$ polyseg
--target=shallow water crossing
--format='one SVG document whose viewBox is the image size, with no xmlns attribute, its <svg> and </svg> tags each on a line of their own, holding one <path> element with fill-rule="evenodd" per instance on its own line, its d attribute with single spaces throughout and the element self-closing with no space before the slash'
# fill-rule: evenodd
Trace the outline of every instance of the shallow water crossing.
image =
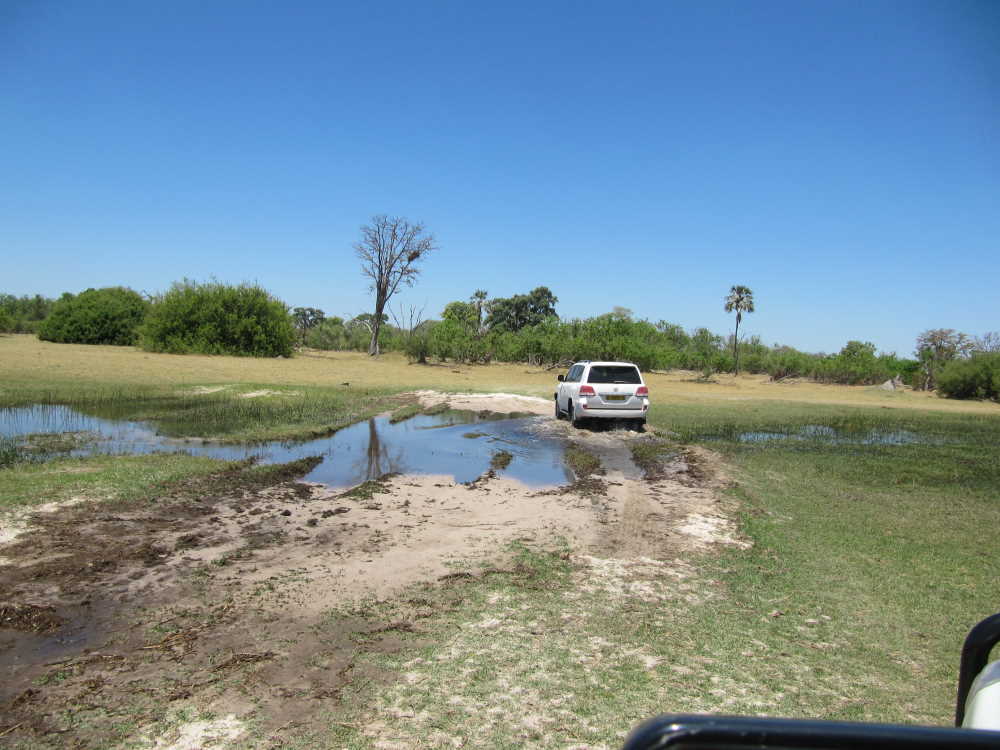
<svg viewBox="0 0 1000 750">
<path fill-rule="evenodd" d="M 0 409 L 0 436 L 24 440 L 32 436 L 70 436 L 61 449 L 41 450 L 44 455 L 84 456 L 98 454 L 127 455 L 160 452 L 180 452 L 227 460 L 257 459 L 264 463 L 283 463 L 311 456 L 321 456 L 324 460 L 303 479 L 343 488 L 391 473 L 439 474 L 451 476 L 460 483 L 474 480 L 489 469 L 492 457 L 501 450 L 511 454 L 511 461 L 497 473 L 532 486 L 556 485 L 571 479 L 563 462 L 564 441 L 539 429 L 545 418 L 482 419 L 472 412 L 447 412 L 435 415 L 419 415 L 393 425 L 387 417 L 375 417 L 352 425 L 327 437 L 299 442 L 270 442 L 250 444 L 228 444 L 193 439 L 189 440 L 161 436 L 151 423 L 96 418 L 64 406 L 38 405 L 30 407 Z M 41 444 L 60 442 L 49 439 Z"/>
</svg>

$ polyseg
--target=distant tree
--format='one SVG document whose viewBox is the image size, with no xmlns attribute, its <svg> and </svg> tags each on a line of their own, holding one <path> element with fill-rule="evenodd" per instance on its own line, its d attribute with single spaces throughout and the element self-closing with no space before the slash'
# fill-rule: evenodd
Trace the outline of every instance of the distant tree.
<svg viewBox="0 0 1000 750">
<path fill-rule="evenodd" d="M 388 313 L 382 313 L 376 324 L 376 319 L 374 315 L 370 313 L 361 313 L 348 322 L 348 327 L 364 327 L 371 335 L 378 328 L 388 323 L 389 317 Z"/>
<path fill-rule="evenodd" d="M 537 325 L 550 317 L 555 316 L 555 305 L 559 300 L 545 285 L 534 289 L 526 295 L 516 295 L 510 298 L 498 298 L 488 302 L 486 325 L 491 331 L 495 329 L 516 332 L 526 327 Z"/>
<path fill-rule="evenodd" d="M 1000 352 L 979 352 L 967 359 L 954 359 L 945 363 L 937 374 L 937 388 L 940 395 L 951 398 L 989 399 L 1000 402 Z"/>
<path fill-rule="evenodd" d="M 452 359 L 457 362 L 482 361 L 490 347 L 480 334 L 479 315 L 474 295 L 471 302 L 454 301 L 447 304 L 441 316 L 442 320 L 429 329 L 427 341 L 430 353 L 441 360 Z"/>
<path fill-rule="evenodd" d="M 0 333 L 8 333 L 12 332 L 15 326 L 15 321 L 10 315 L 1 309 L 0 310 Z"/>
<path fill-rule="evenodd" d="M 876 345 L 870 342 L 863 342 L 855 340 L 851 340 L 842 348 L 838 356 L 848 360 L 863 361 L 874 359 L 876 352 Z"/>
<path fill-rule="evenodd" d="M 372 356 L 379 354 L 379 333 L 389 301 L 401 284 L 411 286 L 419 274 L 416 264 L 430 252 L 436 249 L 433 236 L 427 233 L 422 222 L 410 223 L 406 218 L 377 215 L 371 219 L 371 224 L 361 226 L 362 239 L 354 245 L 357 257 L 361 260 L 362 273 L 371 279 L 371 289 L 375 295 L 375 306 L 372 318 L 371 338 L 368 353 Z"/>
<path fill-rule="evenodd" d="M 17 297 L 11 294 L 3 293 L 0 297 L 0 314 L 5 314 L 10 319 L 6 327 L 6 332 L 21 333 L 32 333 L 37 331 L 41 323 L 50 313 L 56 301 L 39 295 Z"/>
<path fill-rule="evenodd" d="M 53 300 L 44 297 L 37 293 L 31 300 L 30 307 L 30 319 L 40 321 L 47 317 L 50 313 L 54 304 Z"/>
<path fill-rule="evenodd" d="M 927 353 L 931 358 L 941 361 L 945 361 L 960 357 L 965 357 L 969 355 L 974 347 L 974 343 L 967 334 L 950 329 L 933 329 L 922 332 L 917 338 L 915 352 L 919 357 L 923 353 Z"/>
<path fill-rule="evenodd" d="M 487 299 L 488 291 L 481 289 L 476 289 L 470 298 L 470 302 L 475 305 L 477 314 L 476 329 L 477 335 L 483 331 L 483 309 Z"/>
<path fill-rule="evenodd" d="M 326 318 L 307 332 L 305 339 L 305 345 L 313 349 L 328 350 L 340 350 L 349 349 L 348 336 L 343 319 L 335 316 Z"/>
<path fill-rule="evenodd" d="M 442 320 L 456 323 L 457 324 L 471 333 L 476 333 L 478 330 L 479 322 L 478 312 L 474 303 L 470 303 L 459 301 L 455 301 L 447 304 L 442 314 Z"/>
<path fill-rule="evenodd" d="M 1000 332 L 992 331 L 984 334 L 980 337 L 976 337 L 974 341 L 974 351 L 977 353 L 1000 353 Z"/>
<path fill-rule="evenodd" d="M 825 367 L 825 376 L 834 382 L 853 384 L 880 382 L 890 376 L 888 372 L 884 372 L 878 369 L 875 343 L 850 340 L 836 356 L 828 358 Z"/>
<path fill-rule="evenodd" d="M 723 338 L 715 334 L 705 327 L 700 327 L 691 332 L 688 342 L 688 348 L 695 357 L 699 367 L 708 367 L 715 361 L 723 346 Z"/>
<path fill-rule="evenodd" d="M 679 350 L 684 348 L 689 343 L 689 337 L 681 326 L 662 320 L 656 323 L 656 329 L 671 346 Z"/>
<path fill-rule="evenodd" d="M 299 336 L 300 342 L 304 342 L 307 333 L 321 323 L 325 318 L 325 313 L 319 309 L 308 307 L 295 307 L 292 312 L 292 318 L 297 332 Z"/>
<path fill-rule="evenodd" d="M 620 306 L 613 306 L 610 316 L 614 319 L 630 321 L 633 319 L 633 311 L 628 308 Z"/>
<path fill-rule="evenodd" d="M 921 365 L 921 381 L 914 384 L 918 388 L 933 390 L 936 386 L 937 375 L 943 365 L 951 360 L 968 357 L 974 349 L 974 344 L 967 334 L 950 329 L 929 329 L 917 336 L 915 354 Z"/>
<path fill-rule="evenodd" d="M 734 373 L 738 375 L 739 369 L 739 337 L 738 332 L 743 313 L 754 313 L 753 291 L 749 288 L 741 285 L 734 285 L 724 300 L 726 313 L 736 311 L 736 320 L 735 333 L 733 339 Z"/>
<path fill-rule="evenodd" d="M 148 303 L 135 291 L 122 287 L 109 287 L 100 289 L 88 289 L 76 295 L 65 292 L 54 305 L 51 314 L 39 325 L 38 334 L 40 339 L 60 343 L 131 345 L 136 343 L 139 327 L 146 314 Z"/>
</svg>

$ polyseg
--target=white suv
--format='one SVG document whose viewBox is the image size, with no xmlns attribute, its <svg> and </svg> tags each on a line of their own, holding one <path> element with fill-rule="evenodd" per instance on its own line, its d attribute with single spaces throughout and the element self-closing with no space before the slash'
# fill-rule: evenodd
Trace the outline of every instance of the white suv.
<svg viewBox="0 0 1000 750">
<path fill-rule="evenodd" d="M 565 376 L 558 376 L 559 384 L 555 395 L 555 419 L 568 418 L 574 426 L 580 426 L 584 419 L 599 418 L 626 420 L 640 428 L 645 424 L 649 403 L 649 393 L 637 366 L 627 362 L 600 362 L 582 361 L 573 365 Z"/>
</svg>

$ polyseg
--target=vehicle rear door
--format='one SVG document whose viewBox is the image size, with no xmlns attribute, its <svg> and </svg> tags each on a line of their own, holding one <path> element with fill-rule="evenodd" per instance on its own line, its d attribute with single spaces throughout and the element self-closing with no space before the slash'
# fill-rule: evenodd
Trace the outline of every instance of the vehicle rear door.
<svg viewBox="0 0 1000 750">
<path fill-rule="evenodd" d="M 627 410 L 641 408 L 642 404 L 641 398 L 636 396 L 636 391 L 643 383 L 640 373 L 634 365 L 592 365 L 587 377 L 588 384 L 592 386 L 596 394 L 597 404 L 593 404 L 593 396 L 589 408 L 614 409 Z"/>
</svg>

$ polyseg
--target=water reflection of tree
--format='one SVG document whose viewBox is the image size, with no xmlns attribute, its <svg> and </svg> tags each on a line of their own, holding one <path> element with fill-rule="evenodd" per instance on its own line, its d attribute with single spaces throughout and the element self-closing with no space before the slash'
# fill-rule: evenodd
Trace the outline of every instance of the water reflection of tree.
<svg viewBox="0 0 1000 750">
<path fill-rule="evenodd" d="M 390 446 L 384 442 L 379 434 L 376 419 L 372 418 L 368 420 L 368 441 L 362 463 L 358 468 L 358 473 L 363 475 L 363 480 L 377 479 L 385 474 L 399 472 L 403 464 L 401 449 L 393 452 Z"/>
</svg>

